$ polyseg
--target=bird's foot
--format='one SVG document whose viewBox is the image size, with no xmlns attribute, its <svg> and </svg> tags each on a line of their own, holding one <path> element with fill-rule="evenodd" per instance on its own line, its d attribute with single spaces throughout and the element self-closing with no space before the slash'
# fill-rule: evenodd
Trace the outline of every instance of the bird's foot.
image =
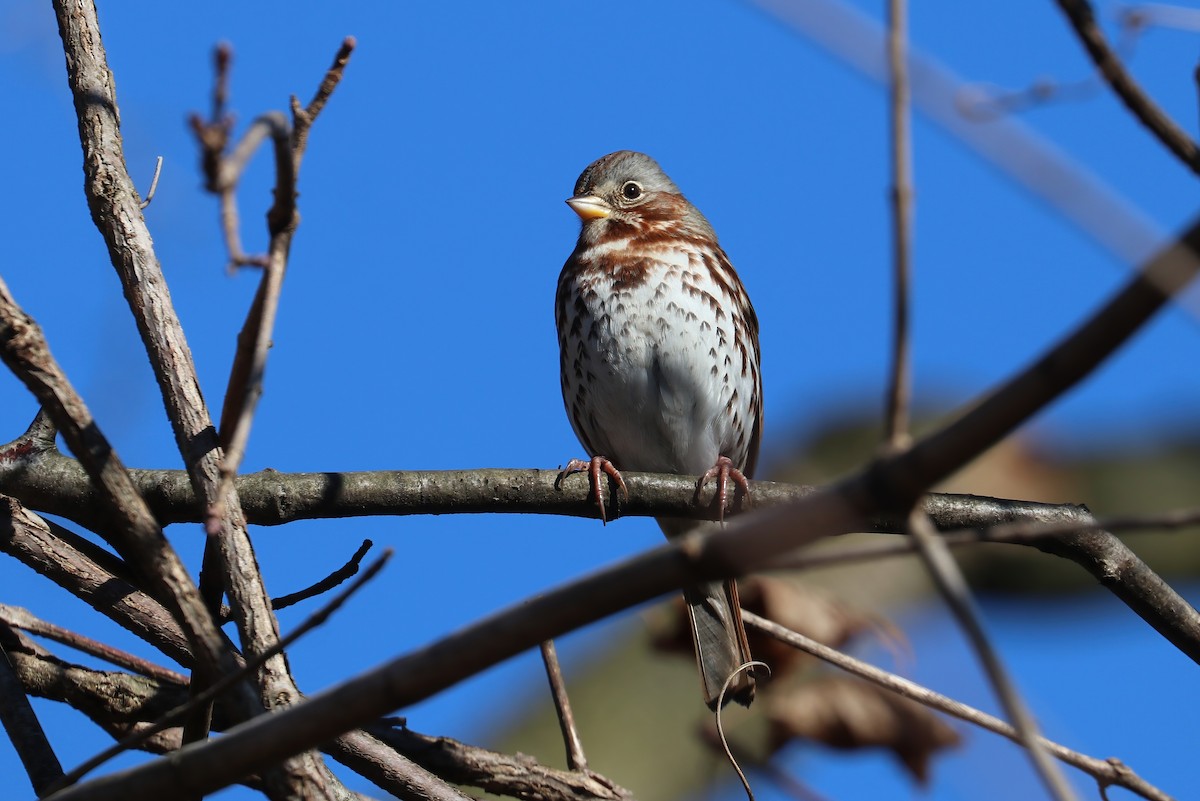
<svg viewBox="0 0 1200 801">
<path fill-rule="evenodd" d="M 601 472 L 607 475 L 623 495 L 628 499 L 628 491 L 620 472 L 610 460 L 601 456 L 594 456 L 589 460 L 571 459 L 558 475 L 555 484 L 557 488 L 565 478 L 573 473 L 588 472 L 592 496 L 598 508 L 602 523 L 606 524 L 607 520 L 602 487 Z"/>
<path fill-rule="evenodd" d="M 714 477 L 717 481 L 717 490 L 716 494 L 718 521 L 723 522 L 728 496 L 728 486 L 731 480 L 741 492 L 743 497 L 743 504 L 748 502 L 750 495 L 750 489 L 747 477 L 734 464 L 727 456 L 720 456 L 715 464 L 701 476 L 697 484 L 694 497 L 697 504 L 700 504 L 700 494 L 705 484 Z"/>
</svg>

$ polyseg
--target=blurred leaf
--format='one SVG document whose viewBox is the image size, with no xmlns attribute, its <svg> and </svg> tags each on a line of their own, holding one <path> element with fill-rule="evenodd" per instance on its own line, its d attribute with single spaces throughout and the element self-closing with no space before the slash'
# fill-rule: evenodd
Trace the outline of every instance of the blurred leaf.
<svg viewBox="0 0 1200 801">
<path fill-rule="evenodd" d="M 928 780 L 930 759 L 939 751 L 957 745 L 961 738 L 950 726 L 926 707 L 860 680 L 839 675 L 832 675 L 791 688 L 786 692 L 773 692 L 766 701 L 771 734 L 772 751 L 778 751 L 798 737 L 843 750 L 878 747 L 891 751 L 915 779 L 923 783 Z"/>
</svg>

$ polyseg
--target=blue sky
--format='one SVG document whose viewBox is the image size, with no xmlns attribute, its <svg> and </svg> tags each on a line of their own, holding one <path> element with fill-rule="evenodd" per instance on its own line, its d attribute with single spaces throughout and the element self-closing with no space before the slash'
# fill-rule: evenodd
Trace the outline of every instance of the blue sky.
<svg viewBox="0 0 1200 801">
<path fill-rule="evenodd" d="M 212 46 L 223 39 L 235 47 L 231 103 L 243 125 L 260 111 L 285 108 L 289 92 L 307 100 L 344 34 L 359 38 L 347 77 L 314 129 L 301 175 L 301 214 L 263 396 L 244 468 L 286 471 L 555 466 L 580 453 L 560 404 L 552 300 L 557 272 L 573 245 L 579 223 L 562 202 L 589 161 L 622 147 L 650 152 L 711 221 L 747 285 L 761 321 L 767 416 L 764 467 L 845 410 L 879 410 L 889 326 L 886 112 L 883 92 L 747 1 L 645 2 L 635 4 L 322 4 L 314 3 L 104 4 L 101 21 L 118 91 L 128 163 L 147 186 L 156 156 L 166 157 L 163 177 L 147 218 L 212 407 L 219 407 L 232 347 L 256 278 L 226 275 L 214 200 L 203 193 L 186 114 L 208 108 Z M 126 463 L 140 467 L 180 466 L 137 335 L 82 195 L 79 144 L 49 3 L 11 0 L 0 11 L 0 66 L 14 112 L 0 132 L 7 160 L 3 277 L 22 306 L 42 324 L 55 352 Z M 1026 362 L 1123 282 L 1129 269 L 939 130 L 918 119 L 914 130 L 917 201 L 914 357 L 917 397 L 941 405 L 964 403 Z M 255 533 L 269 587 L 281 593 L 305 585 L 345 559 L 365 536 L 398 549 L 397 563 L 330 627 L 299 647 L 291 661 L 304 688 L 312 691 L 505 605 L 660 541 L 653 523 L 632 520 L 602 529 L 590 521 L 445 517 L 311 523 Z M 1195 736 L 1195 716 L 1159 677 L 1196 669 L 1106 597 L 1030 621 L 1009 605 L 988 606 L 996 631 L 1039 712 L 1085 752 L 1125 757 L 1148 778 L 1182 797 L 1200 787 L 1170 756 Z M 1200 378 L 1193 368 L 1198 324 L 1181 311 L 1169 311 L 1076 391 L 1035 420 L 1024 435 L 1047 452 L 1099 449 L 1107 441 L 1159 441 L 1193 430 Z M 1017 88 L 1042 77 L 1085 77 L 1089 66 L 1051 2 L 1003 4 L 916 4 L 911 25 L 914 43 L 970 81 Z M 1124 195 L 1165 231 L 1177 230 L 1194 214 L 1194 180 L 1103 91 L 1090 99 L 1028 111 L 1022 119 Z M 1152 29 L 1139 46 L 1134 72 L 1186 128 L 1195 128 L 1194 33 Z M 509 683 L 541 680 L 533 657 L 515 661 L 417 710 L 421 730 L 473 739 L 487 729 L 470 705 Z M 832 757 L 796 762 L 815 787 L 833 798 L 909 797 L 882 761 Z M 0 563 L 4 601 L 136 647 L 19 565 Z M 920 678 L 945 689 L 972 665 L 939 613 L 911 612 Z M 993 753 L 972 751 L 938 771 L 927 799 L 986 798 L 968 779 Z M 270 180 L 266 158 L 251 171 L 240 200 L 247 249 L 260 248 Z M 0 403 L 10 439 L 22 430 L 36 406 L 17 380 L 0 374 Z M 1146 693 L 1095 721 L 1095 693 L 1143 669 L 1157 680 L 1128 690 Z M 198 529 L 178 526 L 170 532 L 189 560 L 198 555 Z M 1046 632 L 1066 630 L 1072 647 L 1045 661 Z M 65 762 L 77 761 L 98 738 L 63 747 Z M 0 745 L 3 776 L 18 770 L 11 752 Z M 72 719 L 40 704 L 56 727 Z M 862 3 L 861 10 L 879 17 L 883 3 Z"/>
</svg>

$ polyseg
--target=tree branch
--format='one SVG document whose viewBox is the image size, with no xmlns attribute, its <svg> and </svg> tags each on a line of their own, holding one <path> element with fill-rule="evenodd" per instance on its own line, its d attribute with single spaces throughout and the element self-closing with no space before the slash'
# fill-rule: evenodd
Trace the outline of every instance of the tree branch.
<svg viewBox="0 0 1200 801">
<path fill-rule="evenodd" d="M 919 703 L 987 729 L 1020 744 L 1020 736 L 1014 727 L 999 719 L 907 680 L 863 662 L 746 610 L 742 614 L 747 625 L 850 673 Z M 1040 736 L 1042 746 L 1056 758 L 1091 775 L 1103 788 L 1114 785 L 1124 787 L 1152 801 L 1172 801 L 1171 797 L 1139 777 L 1131 769 L 1114 759 L 1103 760 L 1081 754 Z"/>
<path fill-rule="evenodd" d="M 1085 0 L 1056 0 L 1095 65 L 1113 90 L 1135 117 L 1166 147 L 1193 172 L 1200 174 L 1200 146 L 1161 109 L 1141 88 L 1126 69 L 1098 26 L 1091 4 Z"/>
<path fill-rule="evenodd" d="M 62 775 L 62 768 L 57 756 L 47 737 L 19 679 L 3 641 L 11 638 L 12 632 L 5 623 L 0 622 L 0 721 L 25 769 L 36 794 L 41 797 Z"/>
<path fill-rule="evenodd" d="M 391 471 L 348 473 L 281 473 L 271 470 L 237 477 L 237 489 L 249 522 L 261 525 L 281 525 L 294 520 L 379 515 L 474 513 L 533 513 L 596 517 L 596 508 L 585 483 L 555 490 L 556 471 L 487 469 L 451 471 Z M 939 530 L 986 529 L 997 525 L 1040 522 L 1052 527 L 1033 537 L 1015 537 L 1016 541 L 1078 563 L 1195 662 L 1200 663 L 1200 614 L 1109 531 L 1095 530 L 1096 521 L 1084 507 L 963 495 L 930 494 L 922 505 Z M 0 490 L 39 510 L 73 519 L 85 526 L 94 525 L 98 499 L 75 461 L 51 448 L 32 447 L 26 435 L 0 449 Z M 624 472 L 631 496 L 619 502 L 624 516 L 705 517 L 707 507 L 694 504 L 695 480 L 688 477 Z M 200 521 L 202 512 L 182 471 L 131 470 L 131 475 L 159 519 L 165 522 Z M 818 491 L 816 487 L 757 481 L 750 483 L 757 507 L 783 505 Z M 903 517 L 885 512 L 869 518 L 862 529 L 885 533 L 901 533 Z"/>
</svg>

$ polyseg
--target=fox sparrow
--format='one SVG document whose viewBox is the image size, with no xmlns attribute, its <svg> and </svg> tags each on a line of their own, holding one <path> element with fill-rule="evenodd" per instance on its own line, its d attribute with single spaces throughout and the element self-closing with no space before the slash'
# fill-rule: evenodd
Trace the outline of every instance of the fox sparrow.
<svg viewBox="0 0 1200 801">
<path fill-rule="evenodd" d="M 619 470 L 702 475 L 696 490 L 715 477 L 722 514 L 730 479 L 745 491 L 758 454 L 763 420 L 757 319 L 746 292 L 709 223 L 648 155 L 622 150 L 595 161 L 579 176 L 573 197 L 566 201 L 583 221 L 577 244 L 559 276 L 555 307 L 564 401 L 572 426 L 591 459 L 570 461 L 564 473 L 588 471 L 602 515 L 601 472 L 607 473 L 623 489 Z M 726 680 L 750 658 L 734 581 L 689 586 L 684 590 L 706 702 L 713 707 Z M 754 695 L 754 678 L 743 671 L 731 684 L 726 697 L 748 706 Z M 660 517 L 659 525 L 670 538 L 710 523 Z"/>
</svg>

